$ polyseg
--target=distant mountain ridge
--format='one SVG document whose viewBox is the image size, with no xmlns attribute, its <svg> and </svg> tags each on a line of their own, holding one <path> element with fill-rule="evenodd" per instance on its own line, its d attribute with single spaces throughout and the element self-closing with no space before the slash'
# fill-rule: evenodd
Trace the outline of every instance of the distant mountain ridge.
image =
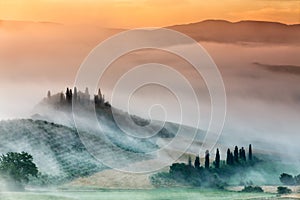
<svg viewBox="0 0 300 200">
<path fill-rule="evenodd" d="M 290 25 L 278 22 L 263 21 L 245 20 L 236 22 L 232 22 L 224 20 L 213 20 L 209 19 L 204 21 L 186 24 L 182 24 L 164 27 L 170 29 L 183 33 L 191 37 L 197 41 L 204 41 L 224 43 L 239 43 L 241 44 L 248 43 L 281 44 L 300 45 L 300 24 L 292 24 Z M 23 27 L 29 27 L 30 30 L 35 27 L 44 28 L 48 27 L 57 30 L 67 30 L 70 28 L 62 29 L 65 25 L 60 23 L 52 22 L 19 21 L 7 20 L 0 20 L 0 29 L 13 29 Z M 110 36 L 123 31 L 127 31 L 125 29 L 111 28 L 106 28 L 113 31 Z"/>
<path fill-rule="evenodd" d="M 181 32 L 191 37 L 197 41 L 207 41 L 227 43 L 258 43 L 291 44 L 300 44 L 300 24 L 289 25 L 277 22 L 258 21 L 254 21 L 248 20 L 236 22 L 231 22 L 224 20 L 205 20 L 205 21 L 194 23 L 189 24 L 177 25 L 166 27 L 167 28 Z"/>
</svg>

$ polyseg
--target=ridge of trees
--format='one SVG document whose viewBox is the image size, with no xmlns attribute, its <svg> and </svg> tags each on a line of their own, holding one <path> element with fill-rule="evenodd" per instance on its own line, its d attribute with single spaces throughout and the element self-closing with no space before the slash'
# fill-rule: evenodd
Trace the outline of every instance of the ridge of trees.
<svg viewBox="0 0 300 200">
<path fill-rule="evenodd" d="M 233 154 L 229 148 L 227 149 L 227 153 L 226 162 L 222 162 L 225 163 L 227 165 L 233 166 L 234 165 L 240 165 L 247 162 L 246 155 L 246 151 L 244 147 L 241 147 L 239 150 L 238 146 L 235 146 Z M 221 161 L 220 158 L 220 152 L 218 148 L 216 150 L 215 158 L 213 163 L 215 168 L 220 168 Z M 208 150 L 206 150 L 205 155 L 205 161 L 204 168 L 209 169 L 210 167 L 210 154 Z M 248 161 L 251 162 L 253 161 L 252 149 L 252 145 L 250 143 L 248 153 Z M 200 168 L 200 159 L 199 155 L 197 155 L 194 164 L 194 168 Z M 189 163 L 193 161 L 190 161 L 191 157 L 189 157 Z"/>
<path fill-rule="evenodd" d="M 96 107 L 108 107 L 110 108 L 111 106 L 109 102 L 105 100 L 105 96 L 102 93 L 100 88 L 98 89 L 98 93 L 93 96 L 93 99 L 91 99 L 91 96 L 87 87 L 84 92 L 81 91 L 74 87 L 73 90 L 71 88 L 67 87 L 65 93 L 64 92 L 60 92 L 59 95 L 59 101 L 54 103 L 58 103 L 60 105 L 70 105 L 74 104 L 87 105 L 94 103 Z M 52 100 L 53 96 L 49 90 L 47 93 L 47 98 L 45 98 L 49 101 Z"/>
</svg>

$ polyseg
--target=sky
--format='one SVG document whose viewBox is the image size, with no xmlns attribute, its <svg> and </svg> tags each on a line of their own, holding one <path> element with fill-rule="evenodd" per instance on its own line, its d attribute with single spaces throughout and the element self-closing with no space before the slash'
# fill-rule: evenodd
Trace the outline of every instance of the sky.
<svg viewBox="0 0 300 200">
<path fill-rule="evenodd" d="M 84 24 L 95 25 L 103 27 L 125 28 L 146 27 L 157 27 L 196 22 L 208 19 L 223 19 L 232 21 L 249 20 L 253 20 L 276 21 L 291 24 L 300 23 L 300 0 L 212 0 L 208 1 L 190 0 L 71 0 L 0 0 L 0 19 L 7 20 L 36 21 L 47 21 L 68 24 Z"/>
</svg>

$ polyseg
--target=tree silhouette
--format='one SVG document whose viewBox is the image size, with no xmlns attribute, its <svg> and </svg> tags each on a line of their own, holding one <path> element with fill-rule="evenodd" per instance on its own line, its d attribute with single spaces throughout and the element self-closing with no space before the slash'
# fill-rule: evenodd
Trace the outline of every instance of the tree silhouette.
<svg viewBox="0 0 300 200">
<path fill-rule="evenodd" d="M 73 96 L 72 91 L 72 89 L 69 90 L 69 96 L 70 94 L 69 99 L 70 104 L 72 101 Z"/>
<path fill-rule="evenodd" d="M 98 95 L 99 103 L 101 106 L 104 102 L 103 96 L 101 92 L 101 91 L 100 87 L 98 90 Z"/>
<path fill-rule="evenodd" d="M 234 163 L 234 158 L 233 154 L 228 147 L 227 153 L 226 164 L 229 165 L 233 165 Z"/>
<path fill-rule="evenodd" d="M 69 94 L 69 88 L 67 87 L 65 95 L 66 95 L 66 98 L 68 98 Z"/>
<path fill-rule="evenodd" d="M 226 163 L 227 165 L 231 165 L 230 159 L 231 155 L 230 149 L 228 148 L 227 152 Z"/>
<path fill-rule="evenodd" d="M 72 97 L 73 99 L 72 94 L 72 89 L 67 88 L 66 93 L 66 100 L 68 103 L 72 103 Z"/>
<path fill-rule="evenodd" d="M 250 143 L 249 148 L 249 152 L 248 156 L 250 161 L 252 161 L 252 145 Z"/>
<path fill-rule="evenodd" d="M 200 167 L 200 160 L 199 156 L 196 156 L 195 162 L 194 163 L 194 167 L 197 169 L 201 168 Z"/>
<path fill-rule="evenodd" d="M 246 161 L 246 153 L 244 147 L 242 147 L 241 150 L 241 159 L 244 161 Z"/>
<path fill-rule="evenodd" d="M 219 149 L 217 149 L 215 160 L 215 166 L 216 168 L 220 168 L 220 156 Z"/>
<path fill-rule="evenodd" d="M 33 162 L 33 157 L 29 154 L 25 152 L 18 153 L 14 152 L 10 152 L 5 155 L 0 156 L 0 172 L 5 176 L 12 179 L 16 182 L 21 183 L 22 181 L 27 182 L 28 182 L 30 174 L 32 176 L 37 176 L 38 172 L 38 170 L 36 166 Z"/>
<path fill-rule="evenodd" d="M 98 95 L 94 95 L 94 101 L 95 105 L 98 105 L 99 103 L 99 99 Z"/>
<path fill-rule="evenodd" d="M 293 176 L 289 174 L 283 173 L 282 173 L 279 178 L 282 183 L 288 185 L 293 185 L 295 184 L 295 180 Z"/>
<path fill-rule="evenodd" d="M 68 87 L 65 94 L 66 98 L 66 101 L 69 102 L 70 94 L 69 88 Z"/>
<path fill-rule="evenodd" d="M 50 89 L 47 94 L 48 99 L 50 99 L 51 98 L 51 94 Z"/>
<path fill-rule="evenodd" d="M 237 146 L 235 146 L 234 153 L 234 160 L 237 164 L 239 161 L 239 151 Z"/>
<path fill-rule="evenodd" d="M 209 167 L 210 162 L 209 161 L 209 157 L 210 155 L 208 150 L 206 150 L 205 155 L 205 168 L 208 169 Z"/>
<path fill-rule="evenodd" d="M 230 162 L 232 166 L 234 163 L 234 157 L 232 152 L 230 152 Z"/>
<path fill-rule="evenodd" d="M 74 95 L 73 96 L 74 102 L 77 102 L 78 95 L 77 90 L 76 86 L 75 88 L 74 86 Z"/>
<path fill-rule="evenodd" d="M 188 166 L 190 166 L 191 168 L 192 164 L 191 155 L 190 157 L 189 155 L 188 160 Z"/>
<path fill-rule="evenodd" d="M 239 159 L 242 159 L 242 149 L 239 149 Z"/>
</svg>

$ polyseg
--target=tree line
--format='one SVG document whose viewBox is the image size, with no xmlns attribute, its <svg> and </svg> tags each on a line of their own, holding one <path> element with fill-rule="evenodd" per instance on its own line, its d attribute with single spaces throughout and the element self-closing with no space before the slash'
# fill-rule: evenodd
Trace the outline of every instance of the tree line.
<svg viewBox="0 0 300 200">
<path fill-rule="evenodd" d="M 228 148 L 227 152 L 226 163 L 228 166 L 238 165 L 247 161 L 246 155 L 246 151 L 244 147 L 243 147 L 239 149 L 236 145 L 233 152 Z M 215 168 L 220 168 L 220 161 L 221 163 L 220 152 L 218 148 L 217 148 L 214 161 L 213 163 Z M 210 168 L 210 155 L 208 150 L 206 150 L 204 158 L 205 158 L 204 167 L 205 168 L 207 169 Z M 200 160 L 200 156 L 198 155 L 197 155 L 194 162 L 194 167 L 198 170 L 201 166 Z M 251 161 L 253 160 L 252 147 L 252 146 L 250 143 L 248 150 L 248 160 Z M 192 165 L 191 157 L 189 155 L 188 165 Z"/>
<path fill-rule="evenodd" d="M 92 102 L 96 105 L 94 106 L 103 107 L 111 107 L 110 103 L 109 102 L 105 100 L 105 96 L 102 93 L 100 88 L 98 89 L 98 93 L 94 95 L 93 99 L 91 99 L 91 96 L 87 87 L 84 92 L 81 91 L 74 87 L 73 90 L 71 88 L 67 87 L 65 93 L 63 92 L 59 93 L 59 102 L 55 102 L 58 103 L 61 105 L 71 105 L 72 103 L 86 105 L 90 104 Z M 50 89 L 47 93 L 47 98 L 48 100 L 52 100 L 53 99 L 53 95 L 51 95 Z"/>
<path fill-rule="evenodd" d="M 201 187 L 217 188 L 221 189 L 225 187 L 230 179 L 232 177 L 236 174 L 243 174 L 247 168 L 249 168 L 261 161 L 253 155 L 252 149 L 252 145 L 250 144 L 247 153 L 245 147 L 239 148 L 235 146 L 232 152 L 231 149 L 227 149 L 227 154 L 225 159 L 221 159 L 221 151 L 217 147 L 214 159 L 211 159 L 209 151 L 206 151 L 204 155 L 204 161 L 202 165 L 199 154 L 196 156 L 194 162 L 191 156 L 188 157 L 188 163 L 173 163 L 170 167 L 169 172 L 161 172 L 151 177 L 151 180 L 154 185 L 167 185 L 171 184 L 178 185 L 178 184 L 186 186 Z"/>
</svg>

